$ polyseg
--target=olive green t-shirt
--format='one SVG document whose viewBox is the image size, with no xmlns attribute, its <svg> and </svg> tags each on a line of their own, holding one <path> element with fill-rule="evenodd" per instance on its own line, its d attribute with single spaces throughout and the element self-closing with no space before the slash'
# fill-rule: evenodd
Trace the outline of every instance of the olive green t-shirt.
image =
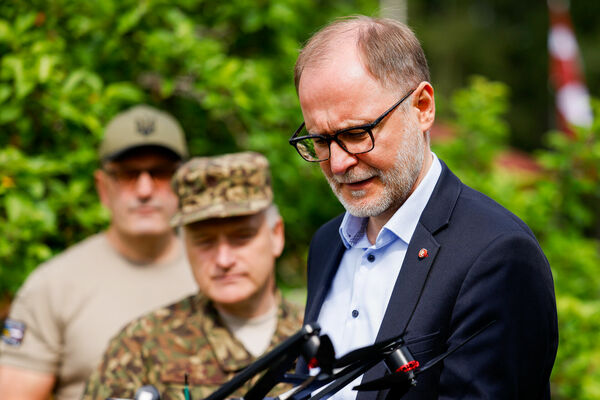
<svg viewBox="0 0 600 400">
<path fill-rule="evenodd" d="M 70 248 L 37 268 L 28 278 L 17 294 L 12 304 L 9 319 L 23 334 L 19 341 L 0 341 L 0 364 L 12 366 L 54 374 L 58 378 L 54 395 L 55 400 L 79 399 L 83 392 L 85 381 L 99 362 L 108 342 L 129 321 L 156 308 L 173 302 L 196 292 L 197 288 L 181 244 L 179 253 L 175 260 L 167 263 L 145 264 L 135 264 L 122 257 L 109 243 L 105 234 L 97 234 Z"/>
</svg>

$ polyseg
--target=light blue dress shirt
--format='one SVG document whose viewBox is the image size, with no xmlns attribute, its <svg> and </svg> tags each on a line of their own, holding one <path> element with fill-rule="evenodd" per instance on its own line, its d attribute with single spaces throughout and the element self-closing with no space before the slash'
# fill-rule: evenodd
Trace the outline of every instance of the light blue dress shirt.
<svg viewBox="0 0 600 400">
<path fill-rule="evenodd" d="M 366 233 L 367 218 L 355 217 L 346 212 L 339 230 L 341 238 L 346 248 L 339 267 L 319 314 L 318 321 L 324 332 L 332 339 L 337 358 L 355 349 L 373 344 L 375 340 L 404 259 L 408 245 L 422 213 L 432 193 L 441 173 L 441 163 L 434 153 L 433 162 L 422 182 L 379 232 L 374 245 L 369 242 Z M 360 383 L 361 376 L 336 394 L 333 399 L 354 400 L 357 392 L 350 389 Z"/>
</svg>

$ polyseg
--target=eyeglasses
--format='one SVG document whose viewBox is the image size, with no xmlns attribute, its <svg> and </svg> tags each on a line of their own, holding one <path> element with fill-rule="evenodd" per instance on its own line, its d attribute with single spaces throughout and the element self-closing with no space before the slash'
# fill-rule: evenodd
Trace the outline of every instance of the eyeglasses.
<svg viewBox="0 0 600 400">
<path fill-rule="evenodd" d="M 290 145 L 294 146 L 302 158 L 310 162 L 321 162 L 330 159 L 330 145 L 333 140 L 344 150 L 351 155 L 367 153 L 374 148 L 374 139 L 372 131 L 381 121 L 413 93 L 415 89 L 412 89 L 396 103 L 375 120 L 369 124 L 348 128 L 338 131 L 331 135 L 313 134 L 309 134 L 305 129 L 305 122 L 302 123 L 289 140 Z"/>
<path fill-rule="evenodd" d="M 121 185 L 126 186 L 132 186 L 137 183 L 141 174 L 148 173 L 155 185 L 169 185 L 172 177 L 176 170 L 176 167 L 156 167 L 154 168 L 141 169 L 127 168 L 103 168 L 104 172 L 111 177 Z"/>
</svg>

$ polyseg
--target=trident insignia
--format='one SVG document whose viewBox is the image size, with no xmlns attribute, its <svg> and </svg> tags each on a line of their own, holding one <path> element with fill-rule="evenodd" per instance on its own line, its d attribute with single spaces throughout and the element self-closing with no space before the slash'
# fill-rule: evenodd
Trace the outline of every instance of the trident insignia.
<svg viewBox="0 0 600 400">
<path fill-rule="evenodd" d="M 152 118 L 146 118 L 144 119 L 140 119 L 136 120 L 136 128 L 139 133 L 143 135 L 147 136 L 154 132 L 155 128 L 155 120 Z"/>
</svg>

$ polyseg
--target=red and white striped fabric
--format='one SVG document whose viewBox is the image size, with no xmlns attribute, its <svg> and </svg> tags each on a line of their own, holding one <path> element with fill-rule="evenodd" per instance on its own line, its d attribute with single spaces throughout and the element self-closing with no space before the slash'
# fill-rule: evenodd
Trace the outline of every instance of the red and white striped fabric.
<svg viewBox="0 0 600 400">
<path fill-rule="evenodd" d="M 567 133 L 572 134 L 570 126 L 590 126 L 592 122 L 592 114 L 589 93 L 585 84 L 580 58 L 579 50 L 572 26 L 568 6 L 568 0 L 548 0 L 550 27 L 548 42 L 550 57 L 550 74 L 553 85 L 556 91 L 556 103 L 559 128 Z"/>
</svg>

